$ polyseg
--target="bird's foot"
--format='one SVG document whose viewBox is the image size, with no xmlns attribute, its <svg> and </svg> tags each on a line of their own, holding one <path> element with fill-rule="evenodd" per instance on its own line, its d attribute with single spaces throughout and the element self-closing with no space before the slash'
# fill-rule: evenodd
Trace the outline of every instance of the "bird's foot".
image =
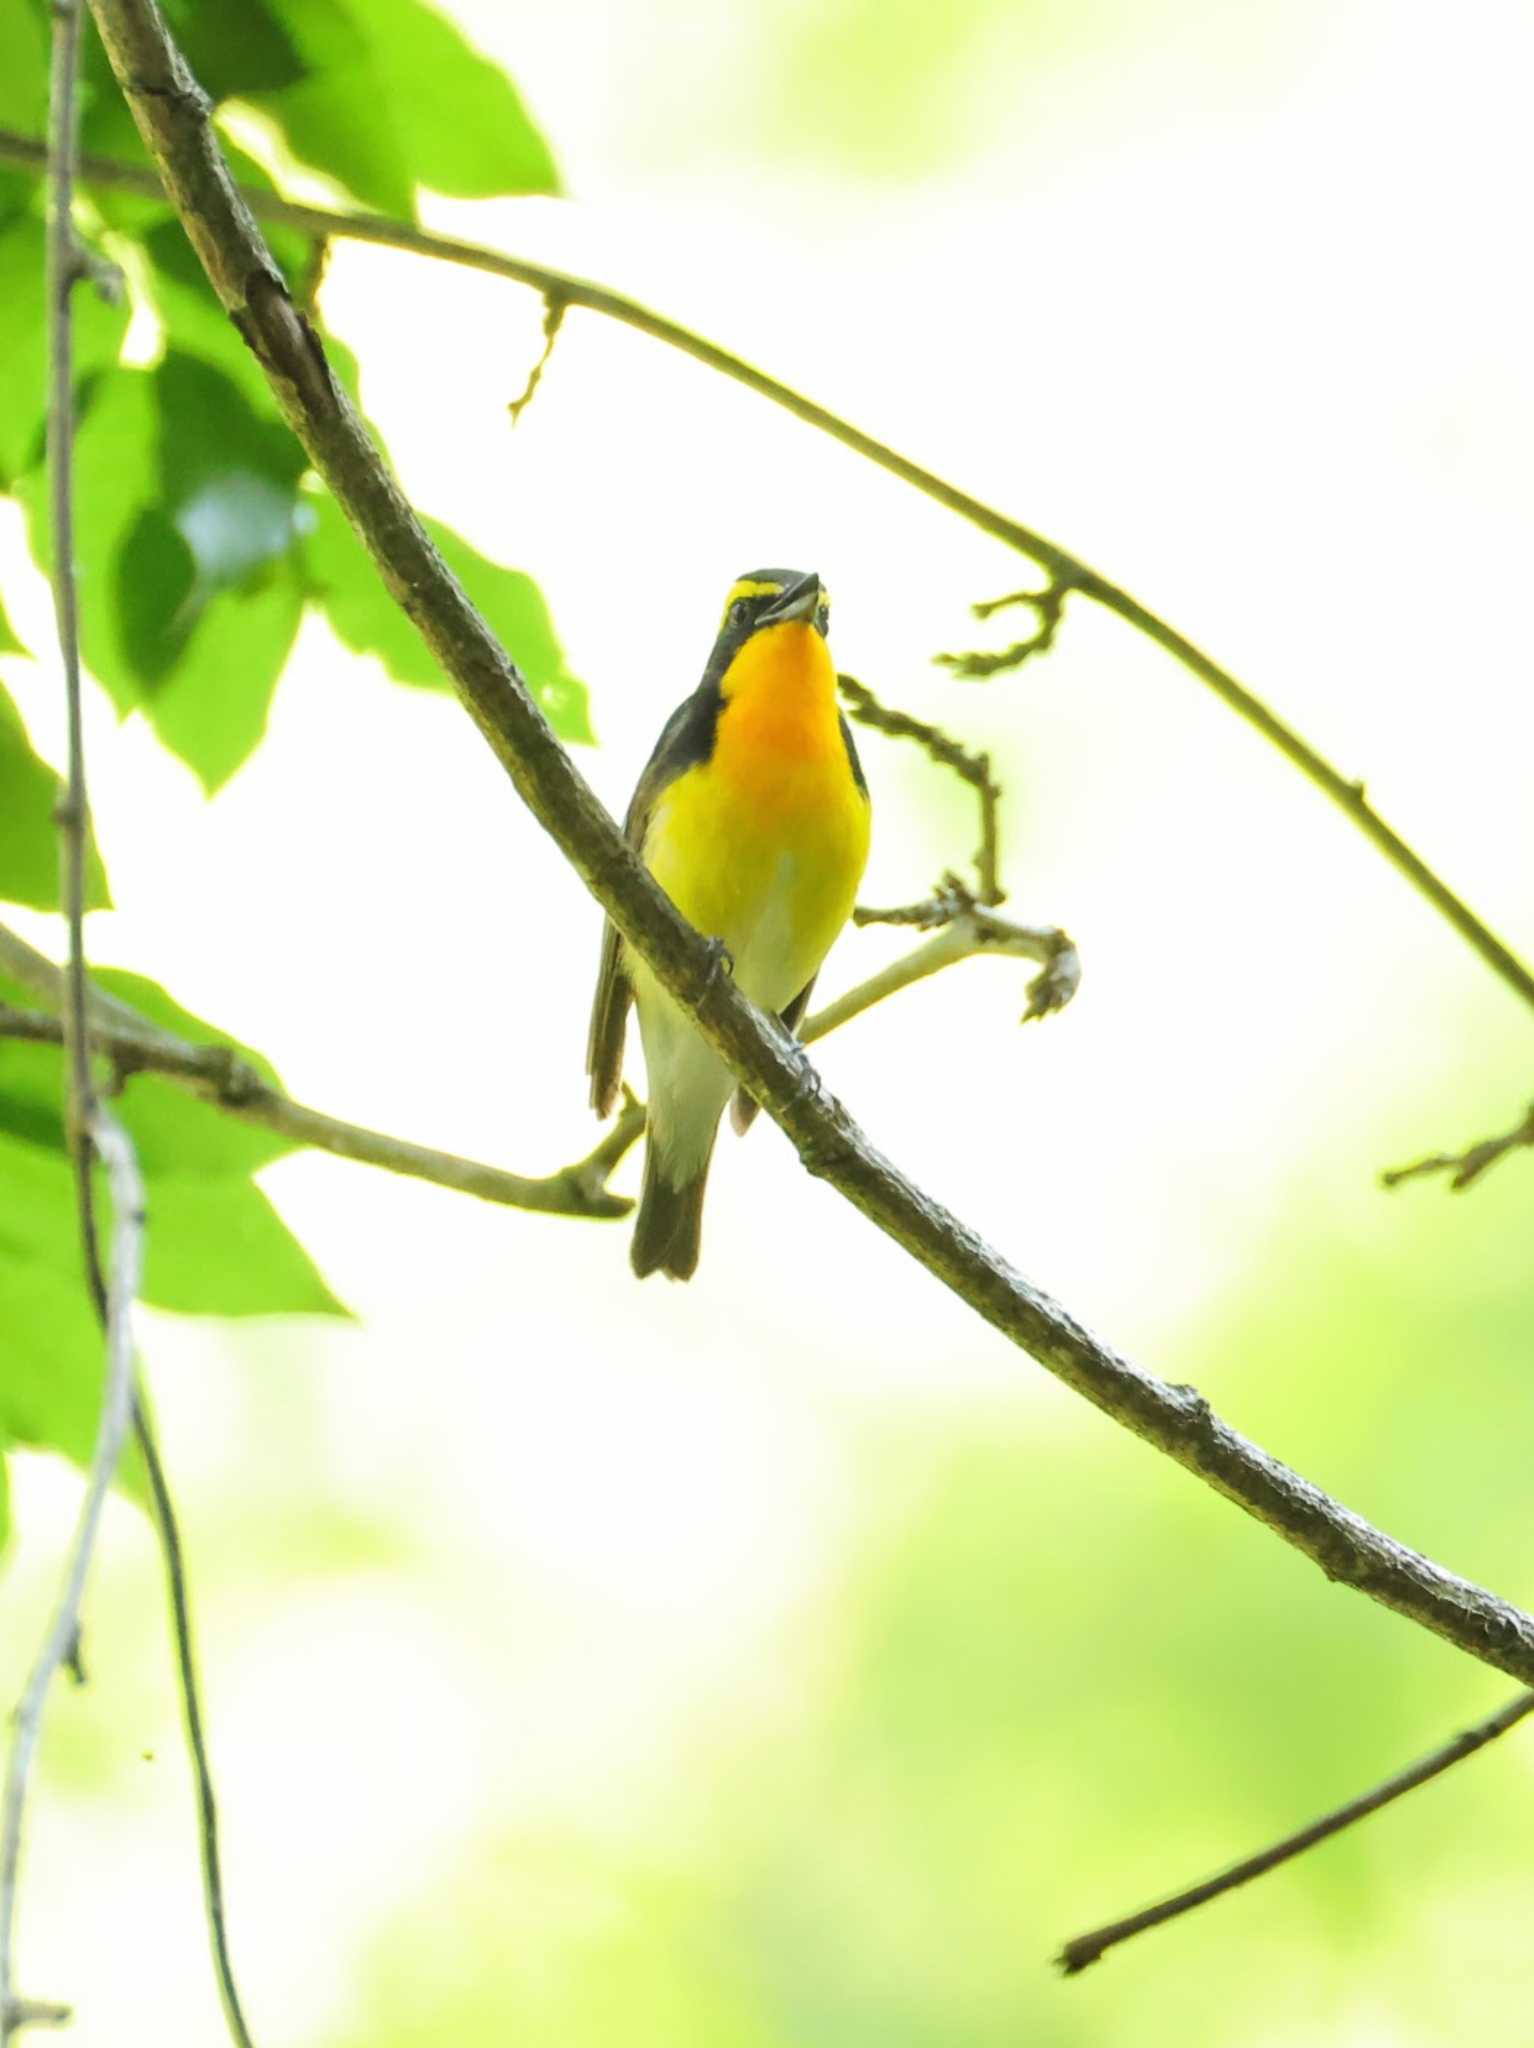
<svg viewBox="0 0 1534 2048">
<path fill-rule="evenodd" d="M 735 962 L 733 954 L 721 939 L 711 936 L 704 939 L 709 957 L 709 963 L 703 987 L 702 994 L 707 994 L 721 977 L 734 978 Z"/>
</svg>

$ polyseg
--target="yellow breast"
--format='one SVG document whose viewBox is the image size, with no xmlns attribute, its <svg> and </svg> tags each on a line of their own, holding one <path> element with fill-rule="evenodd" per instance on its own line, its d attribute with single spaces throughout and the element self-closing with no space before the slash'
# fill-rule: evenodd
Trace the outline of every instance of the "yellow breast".
<svg viewBox="0 0 1534 2048">
<path fill-rule="evenodd" d="M 835 673 L 824 638 L 810 625 L 792 622 L 754 634 L 739 652 L 722 682 L 723 703 L 711 758 L 688 769 L 658 800 L 644 847 L 647 865 L 692 923 L 730 948 L 744 992 L 766 1007 L 781 1008 L 812 978 L 849 915 L 868 855 L 870 819 L 867 798 L 855 781 L 838 720 Z"/>
</svg>

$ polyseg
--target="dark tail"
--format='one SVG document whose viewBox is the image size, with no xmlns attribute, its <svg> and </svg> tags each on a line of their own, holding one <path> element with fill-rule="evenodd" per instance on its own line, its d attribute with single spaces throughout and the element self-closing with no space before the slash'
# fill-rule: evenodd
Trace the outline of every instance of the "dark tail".
<svg viewBox="0 0 1534 2048">
<path fill-rule="evenodd" d="M 702 1207 L 707 1180 L 708 1161 L 692 1181 L 680 1187 L 673 1185 L 659 1167 L 654 1142 L 647 1143 L 644 1182 L 631 1247 L 631 1265 L 636 1276 L 642 1278 L 659 1269 L 677 1281 L 689 1279 L 696 1268 L 700 1251 Z"/>
</svg>

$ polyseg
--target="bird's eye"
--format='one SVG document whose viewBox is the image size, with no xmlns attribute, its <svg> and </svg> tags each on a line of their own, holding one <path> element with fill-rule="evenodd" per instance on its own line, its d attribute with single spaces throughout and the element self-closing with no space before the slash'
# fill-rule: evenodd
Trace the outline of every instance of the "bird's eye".
<svg viewBox="0 0 1534 2048">
<path fill-rule="evenodd" d="M 746 624 L 751 614 L 751 607 L 747 599 L 736 599 L 729 608 L 729 621 L 732 626 L 739 627 Z"/>
<path fill-rule="evenodd" d="M 823 599 L 817 609 L 815 616 L 815 625 L 823 637 L 827 636 L 829 627 L 829 602 Z"/>
</svg>

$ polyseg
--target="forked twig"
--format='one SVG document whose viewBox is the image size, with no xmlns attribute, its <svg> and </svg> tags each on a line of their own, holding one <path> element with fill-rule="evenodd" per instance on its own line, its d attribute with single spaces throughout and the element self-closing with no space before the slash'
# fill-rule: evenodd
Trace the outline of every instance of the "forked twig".
<svg viewBox="0 0 1534 2048">
<path fill-rule="evenodd" d="M 1477 1142 L 1458 1154 L 1433 1154 L 1403 1166 L 1381 1172 L 1381 1183 L 1391 1189 L 1408 1180 L 1442 1173 L 1449 1175 L 1450 1190 L 1459 1191 L 1471 1185 L 1492 1166 L 1517 1149 L 1534 1146 L 1534 1104 L 1531 1105 L 1524 1119 L 1509 1131 Z"/>
<path fill-rule="evenodd" d="M 981 840 L 975 856 L 978 884 L 976 895 L 980 903 L 993 907 L 1006 899 L 999 880 L 999 807 L 1002 791 L 992 776 L 989 754 L 975 754 L 939 728 L 908 713 L 882 704 L 868 687 L 849 675 L 839 674 L 838 684 L 855 720 L 892 737 L 912 739 L 936 762 L 949 768 L 976 791 L 980 812 Z"/>
<path fill-rule="evenodd" d="M 1000 610 L 1023 605 L 1033 610 L 1036 621 L 1034 631 L 1003 650 L 937 654 L 933 660 L 964 679 L 983 679 L 1021 667 L 1028 659 L 1052 650 L 1062 624 L 1064 604 L 1074 584 L 1066 571 L 1058 571 L 1040 590 L 1020 590 L 995 599 L 977 602 L 971 608 L 976 619 L 986 620 Z"/>
<path fill-rule="evenodd" d="M 535 395 L 552 354 L 569 302 L 554 289 L 545 294 L 542 329 L 543 343 L 541 353 L 530 369 L 521 393 L 508 404 L 509 424 L 516 426 Z"/>
</svg>

